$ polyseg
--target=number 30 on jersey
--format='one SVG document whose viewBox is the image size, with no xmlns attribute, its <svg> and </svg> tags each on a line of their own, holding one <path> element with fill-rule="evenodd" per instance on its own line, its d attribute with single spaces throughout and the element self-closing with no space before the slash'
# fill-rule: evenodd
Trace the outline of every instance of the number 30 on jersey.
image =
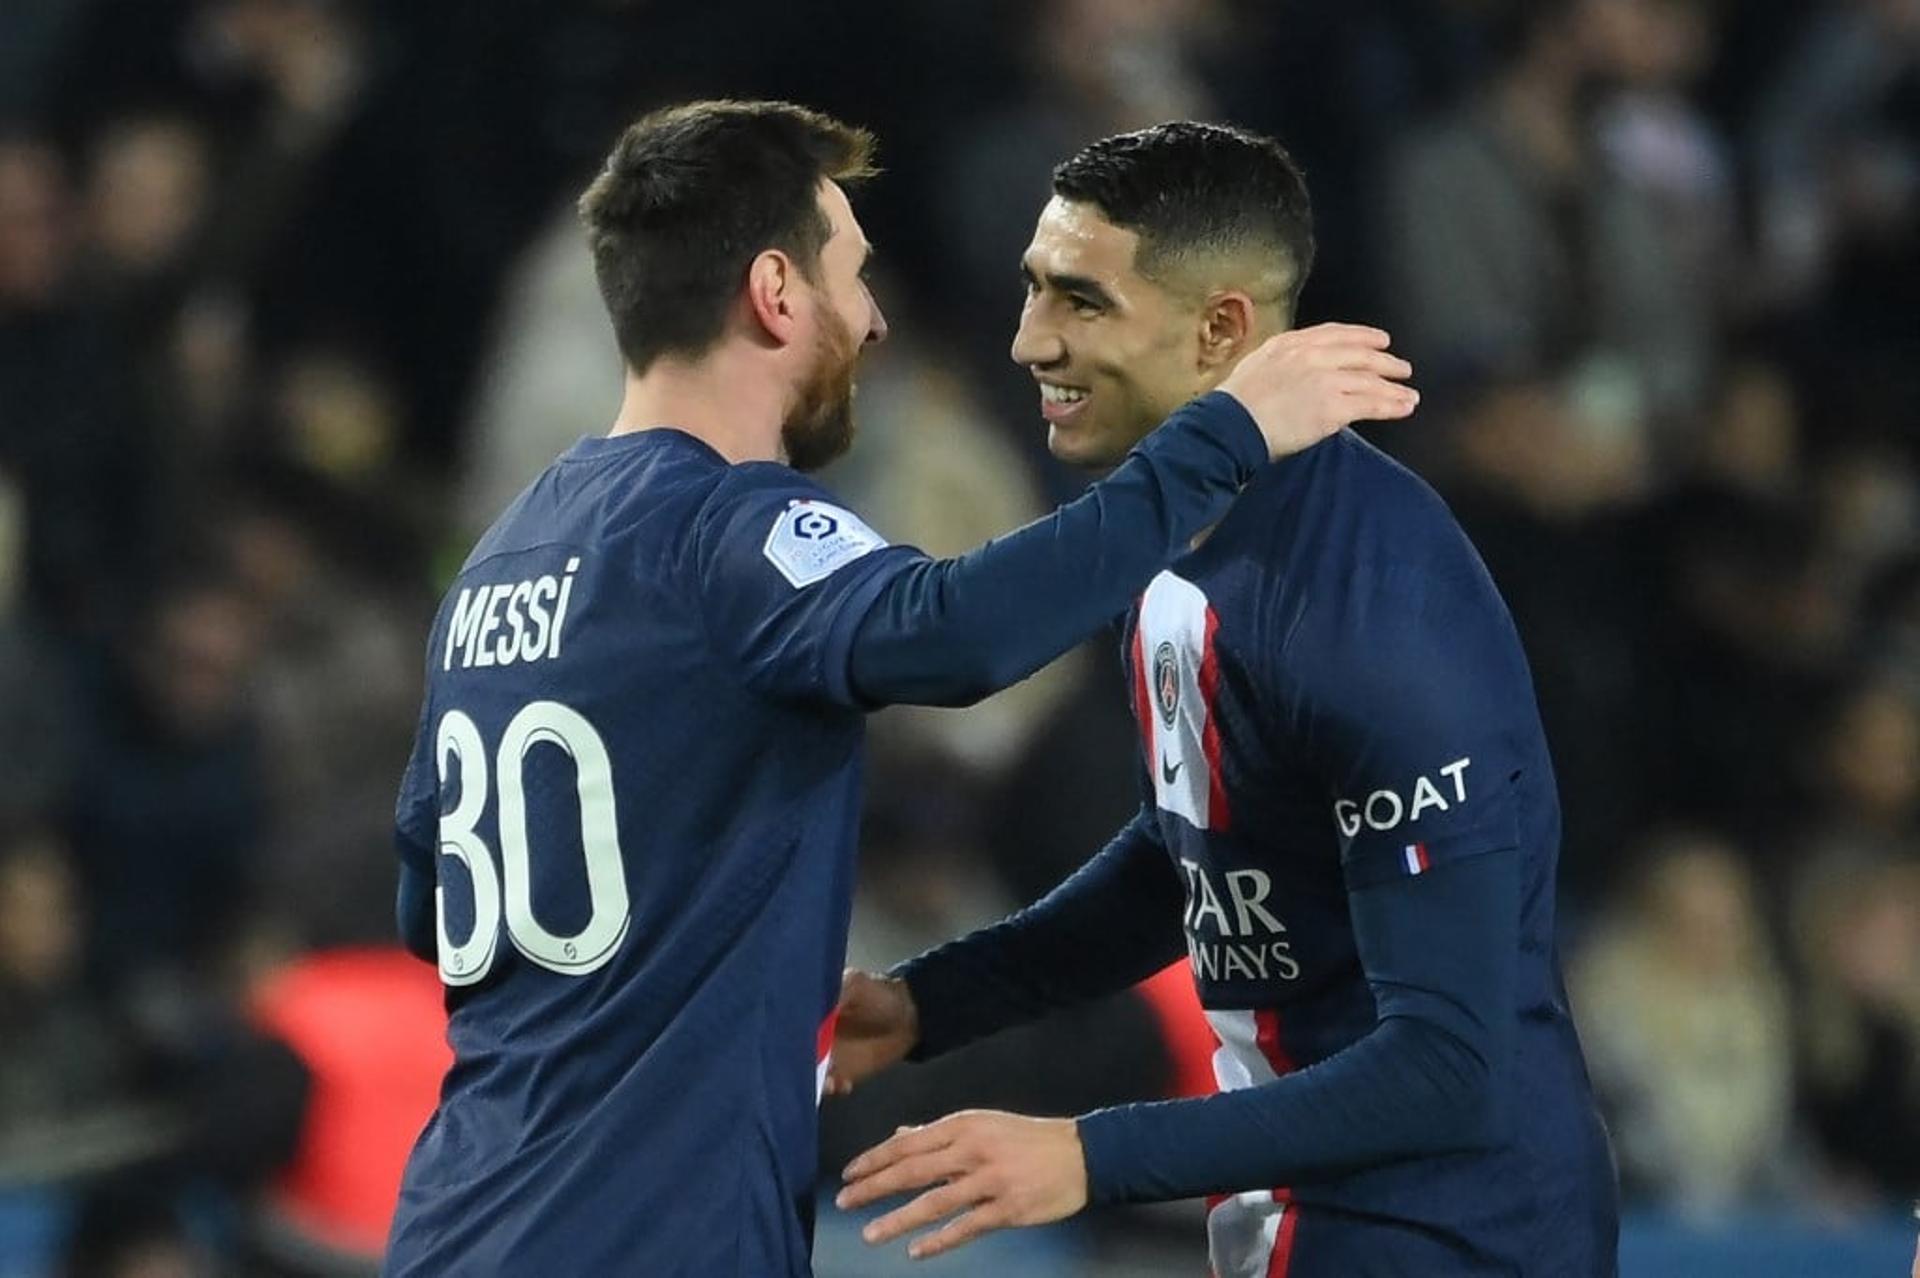
<svg viewBox="0 0 1920 1278">
<path fill-rule="evenodd" d="M 503 916 L 507 938 L 527 960 L 556 973 L 582 976 L 603 966 L 619 947 L 630 926 L 630 904 L 618 834 L 610 760 L 601 736 L 585 718 L 565 704 L 537 700 L 523 707 L 506 726 L 497 753 L 499 867 L 476 829 L 489 793 L 489 759 L 478 725 L 463 711 L 450 710 L 441 717 L 435 738 L 440 786 L 448 784 L 451 763 L 459 763 L 460 802 L 439 820 L 440 852 L 461 861 L 473 883 L 474 927 L 466 942 L 456 945 L 447 931 L 443 887 L 435 891 L 440 977 L 450 986 L 478 983 L 493 967 Z M 536 745 L 561 748 L 574 762 L 590 909 L 587 925 L 574 935 L 556 935 L 540 924 L 532 909 L 532 877 L 523 776 L 525 760 Z"/>
</svg>

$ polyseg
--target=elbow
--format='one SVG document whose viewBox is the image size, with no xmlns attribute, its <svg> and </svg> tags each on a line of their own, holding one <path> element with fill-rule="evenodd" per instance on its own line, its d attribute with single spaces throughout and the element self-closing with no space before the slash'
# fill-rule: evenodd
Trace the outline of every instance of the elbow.
<svg viewBox="0 0 1920 1278">
<path fill-rule="evenodd" d="M 1465 1152 L 1479 1152 L 1494 1149 L 1509 1143 L 1512 1133 L 1512 1118 L 1508 1095 L 1498 1072 L 1486 1060 L 1462 1045 L 1462 1054 L 1469 1063 L 1463 1067 L 1454 1108 L 1455 1118 L 1450 1144 L 1454 1149 Z"/>
<path fill-rule="evenodd" d="M 992 651 L 992 645 L 977 643 L 945 665 L 937 697 L 928 698 L 926 703 L 948 708 L 968 708 L 1021 681 L 1032 673 L 1031 669 L 1009 658 L 1007 654 Z"/>
<path fill-rule="evenodd" d="M 1420 1022 L 1417 1029 L 1426 1066 L 1425 1073 L 1435 1086 L 1430 1153 L 1478 1152 L 1502 1146 L 1511 1140 L 1512 1114 L 1504 1070 L 1495 1066 L 1504 1056 L 1487 1041 L 1469 1041 L 1443 1026 Z"/>
<path fill-rule="evenodd" d="M 1463 1151 L 1485 1151 L 1505 1145 L 1511 1137 L 1510 1123 L 1504 1090 L 1497 1085 L 1493 1071 L 1482 1063 L 1474 1072 L 1471 1082 L 1464 1088 L 1460 1101 L 1454 1147 Z"/>
</svg>

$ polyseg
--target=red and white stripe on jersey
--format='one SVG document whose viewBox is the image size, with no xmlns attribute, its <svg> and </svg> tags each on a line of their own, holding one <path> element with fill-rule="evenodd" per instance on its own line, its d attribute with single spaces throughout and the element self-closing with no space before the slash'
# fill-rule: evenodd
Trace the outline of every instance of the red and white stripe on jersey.
<svg viewBox="0 0 1920 1278">
<path fill-rule="evenodd" d="M 1209 1255 L 1214 1278 L 1287 1278 L 1299 1219 L 1287 1188 L 1252 1191 L 1209 1201 L 1208 1226 Z M 1270 1009 L 1254 1011 L 1206 1011 L 1206 1017 L 1221 1045 L 1214 1055 L 1215 1076 L 1222 1092 L 1263 1085 L 1293 1071 L 1295 1064 L 1281 1040 L 1279 1012 Z"/>
<path fill-rule="evenodd" d="M 1155 577 L 1142 597 L 1134 639 L 1133 662 L 1136 709 L 1158 808 L 1186 817 L 1197 829 L 1223 831 L 1229 827 L 1229 811 L 1221 771 L 1222 744 L 1216 709 L 1220 672 L 1215 642 L 1219 618 L 1198 586 L 1165 570 Z"/>
<path fill-rule="evenodd" d="M 1405 865 L 1409 875 L 1418 875 L 1430 868 L 1430 859 L 1425 843 L 1413 843 L 1405 846 L 1403 853 Z"/>
<path fill-rule="evenodd" d="M 838 1008 L 836 1007 L 822 1022 L 817 1032 L 816 1045 L 816 1104 L 823 1100 L 830 1064 L 835 1032 L 837 1025 Z"/>
</svg>

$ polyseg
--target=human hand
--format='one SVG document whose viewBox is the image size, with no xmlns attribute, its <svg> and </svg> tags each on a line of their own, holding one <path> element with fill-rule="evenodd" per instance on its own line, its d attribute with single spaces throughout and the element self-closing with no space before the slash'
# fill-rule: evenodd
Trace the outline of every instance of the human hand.
<svg viewBox="0 0 1920 1278">
<path fill-rule="evenodd" d="M 845 970 L 825 1091 L 827 1095 L 848 1095 L 857 1083 L 903 1060 L 919 1039 L 918 1011 L 905 981 L 849 968 Z"/>
<path fill-rule="evenodd" d="M 1419 399 L 1418 392 L 1400 382 L 1413 372 L 1410 363 L 1388 352 L 1389 334 L 1371 327 L 1329 323 L 1275 335 L 1242 359 L 1217 388 L 1238 399 L 1254 419 L 1275 459 L 1297 453 L 1358 420 L 1394 420 L 1410 416 Z"/>
<path fill-rule="evenodd" d="M 963 1111 L 922 1127 L 903 1127 L 892 1137 L 857 1157 L 845 1170 L 846 1185 L 835 1201 L 843 1209 L 857 1208 L 893 1194 L 925 1189 L 908 1203 L 870 1222 L 862 1232 L 866 1243 L 881 1244 L 950 1216 L 942 1226 L 913 1240 L 907 1251 L 916 1260 L 938 1255 L 995 1230 L 1052 1223 L 1078 1213 L 1088 1202 L 1087 1173 L 1076 1121 L 1069 1119 L 1041 1119 L 994 1111 Z"/>
</svg>

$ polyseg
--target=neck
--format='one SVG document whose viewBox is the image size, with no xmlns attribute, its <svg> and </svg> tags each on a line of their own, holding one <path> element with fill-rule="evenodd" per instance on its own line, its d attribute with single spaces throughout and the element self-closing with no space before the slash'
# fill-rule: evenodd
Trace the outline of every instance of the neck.
<svg viewBox="0 0 1920 1278">
<path fill-rule="evenodd" d="M 627 368 L 622 404 L 608 435 L 615 436 L 664 427 L 678 429 L 705 442 L 732 463 L 763 460 L 785 461 L 780 431 L 786 408 L 787 389 L 770 375 L 763 363 L 725 344 L 696 362 L 667 357 L 656 360 L 642 375 Z"/>
</svg>

